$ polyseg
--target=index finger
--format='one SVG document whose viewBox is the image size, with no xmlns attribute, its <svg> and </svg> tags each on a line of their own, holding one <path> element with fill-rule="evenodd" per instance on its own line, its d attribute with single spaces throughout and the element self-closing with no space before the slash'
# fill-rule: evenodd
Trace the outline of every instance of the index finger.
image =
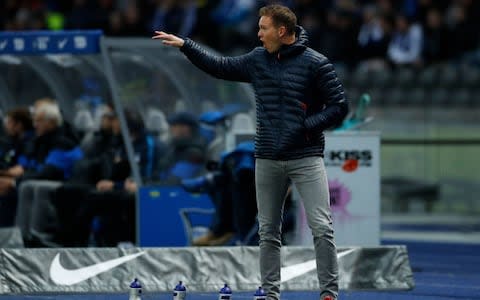
<svg viewBox="0 0 480 300">
<path fill-rule="evenodd" d="M 160 38 L 164 38 L 168 35 L 164 32 L 160 31 L 155 31 L 155 35 L 151 38 L 156 39 Z"/>
</svg>

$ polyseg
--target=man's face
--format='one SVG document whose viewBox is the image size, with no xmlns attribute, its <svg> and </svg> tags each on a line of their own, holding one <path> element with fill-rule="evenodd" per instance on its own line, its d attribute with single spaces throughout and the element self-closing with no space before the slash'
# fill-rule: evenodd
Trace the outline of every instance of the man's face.
<svg viewBox="0 0 480 300">
<path fill-rule="evenodd" d="M 397 30 L 403 33 L 407 31 L 409 26 L 407 21 L 404 17 L 400 16 L 396 18 L 396 24 Z"/>
<path fill-rule="evenodd" d="M 115 117 L 109 114 L 104 114 L 101 119 L 100 129 L 105 132 L 112 132 L 113 124 Z"/>
<path fill-rule="evenodd" d="M 6 130 L 7 135 L 12 137 L 18 135 L 20 130 L 20 124 L 13 119 L 8 116 L 7 116 L 4 122 L 5 132 Z"/>
<path fill-rule="evenodd" d="M 35 114 L 33 120 L 35 131 L 37 136 L 41 136 L 55 129 L 56 125 L 54 121 L 49 119 L 45 117 L 44 113 L 40 112 Z"/>
<path fill-rule="evenodd" d="M 183 124 L 172 124 L 170 127 L 170 135 L 172 139 L 190 138 L 193 134 L 192 133 L 192 129 L 189 125 Z"/>
<path fill-rule="evenodd" d="M 281 45 L 281 37 L 280 28 L 274 26 L 272 18 L 268 16 L 262 16 L 259 21 L 259 27 L 258 36 L 263 45 L 269 53 L 273 53 L 279 49 Z"/>
<path fill-rule="evenodd" d="M 111 121 L 111 129 L 113 134 L 116 135 L 120 134 L 121 132 L 121 125 L 119 119 L 117 117 L 113 117 Z"/>
</svg>

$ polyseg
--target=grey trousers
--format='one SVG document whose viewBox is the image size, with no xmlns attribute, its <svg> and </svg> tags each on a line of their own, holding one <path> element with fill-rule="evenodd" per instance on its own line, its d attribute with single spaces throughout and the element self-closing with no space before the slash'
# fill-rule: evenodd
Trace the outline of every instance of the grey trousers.
<svg viewBox="0 0 480 300">
<path fill-rule="evenodd" d="M 276 300 L 280 299 L 280 286 L 281 280 L 280 276 L 281 260 L 280 252 L 281 246 L 281 228 L 285 193 L 288 187 L 289 179 L 294 183 L 303 201 L 308 224 L 312 232 L 316 256 L 317 272 L 321 293 L 329 293 L 338 298 L 338 268 L 332 221 L 330 209 L 328 183 L 325 169 L 322 157 L 308 157 L 300 159 L 284 161 L 257 159 L 255 172 L 260 242 L 260 266 L 262 285 L 267 292 L 267 299 Z"/>
<path fill-rule="evenodd" d="M 51 240 L 51 235 L 57 223 L 55 207 L 51 203 L 50 192 L 58 187 L 63 183 L 58 181 L 38 180 L 28 180 L 20 184 L 18 194 L 18 203 L 15 223 L 20 228 L 24 240 L 28 240 L 34 237 L 45 245 L 48 245 Z"/>
</svg>

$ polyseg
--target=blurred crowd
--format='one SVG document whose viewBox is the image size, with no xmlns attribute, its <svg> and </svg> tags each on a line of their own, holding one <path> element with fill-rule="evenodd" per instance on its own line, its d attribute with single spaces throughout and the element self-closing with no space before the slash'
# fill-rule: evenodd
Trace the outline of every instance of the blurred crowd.
<svg viewBox="0 0 480 300">
<path fill-rule="evenodd" d="M 86 131 L 67 120 L 57 102 L 50 98 L 41 98 L 28 107 L 21 106 L 12 108 L 5 113 L 3 130 L 0 135 L 0 227 L 19 227 L 26 247 L 59 247 L 114 246 L 127 243 L 135 243 L 135 196 L 140 182 L 149 185 L 180 185 L 190 192 L 208 192 L 216 209 L 208 235 L 199 241 L 192 241 L 195 246 L 222 245 L 236 241 L 252 244 L 257 243 L 255 226 L 256 222 L 253 141 L 242 143 L 232 151 L 211 155 L 212 149 L 218 146 L 225 150 L 221 143 L 223 136 L 218 128 L 224 128 L 227 116 L 219 116 L 218 112 L 199 116 L 183 111 L 172 113 L 162 121 L 155 114 L 156 122 L 166 122 L 166 132 L 155 130 L 145 124 L 150 122 L 134 110 L 125 109 L 120 117 L 110 103 L 102 103 L 99 122 L 94 130 Z M 121 126 L 122 117 L 125 123 L 133 153 L 129 156 Z M 131 168 L 133 160 L 139 171 L 141 179 L 137 181 Z"/>
<path fill-rule="evenodd" d="M 4 119 L 4 129 L 0 139 L 0 227 L 18 226 L 27 246 L 66 246 L 109 245 L 113 246 L 122 241 L 135 242 L 135 193 L 137 189 L 121 130 L 120 119 L 110 105 L 105 104 L 98 129 L 90 132 L 81 132 L 66 120 L 56 101 L 48 98 L 38 99 L 32 107 L 17 107 L 8 111 Z M 200 134 L 197 117 L 185 112 L 173 113 L 168 119 L 169 130 L 167 138 L 159 138 L 156 132 L 147 131 L 139 114 L 125 109 L 124 116 L 133 151 L 134 159 L 144 183 L 158 183 L 179 184 L 181 179 L 199 175 L 204 170 L 207 140 Z"/>
<path fill-rule="evenodd" d="M 0 24 L 4 30 L 57 29 L 84 29 L 101 28 L 108 36 L 151 36 L 154 30 L 159 29 L 196 39 L 221 52 L 232 54 L 244 52 L 258 44 L 256 37 L 259 7 L 271 3 L 281 3 L 292 8 L 299 18 L 299 23 L 307 29 L 311 47 L 323 53 L 336 63 L 342 63 L 349 67 L 383 68 L 387 66 L 406 65 L 419 66 L 459 58 L 477 49 L 480 31 L 480 2 L 471 0 L 324 0 L 286 0 L 280 1 L 260 0 L 76 0 L 70 1 L 48 0 L 6 0 L 1 3 Z"/>
</svg>

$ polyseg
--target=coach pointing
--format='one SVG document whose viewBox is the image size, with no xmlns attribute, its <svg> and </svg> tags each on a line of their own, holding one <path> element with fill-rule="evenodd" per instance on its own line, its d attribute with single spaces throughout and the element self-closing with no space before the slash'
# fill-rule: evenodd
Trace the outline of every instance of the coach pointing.
<svg viewBox="0 0 480 300">
<path fill-rule="evenodd" d="M 260 265 L 262 285 L 267 292 L 267 300 L 280 299 L 280 269 L 281 227 L 283 211 L 283 201 L 288 185 L 289 179 L 294 183 L 303 201 L 309 226 L 313 235 L 317 265 L 317 272 L 320 285 L 320 299 L 327 300 L 338 299 L 338 267 L 329 200 L 327 177 L 323 161 L 324 145 L 324 130 L 340 124 L 349 110 L 342 85 L 339 81 L 332 65 L 326 57 L 306 46 L 308 39 L 305 31 L 297 25 L 296 16 L 289 8 L 279 5 L 270 5 L 260 9 L 260 15 L 258 36 L 263 45 L 244 55 L 233 57 L 215 56 L 190 39 L 184 39 L 158 30 L 152 39 L 162 39 L 164 44 L 179 48 L 195 66 L 215 77 L 227 80 L 247 82 L 252 83 L 256 96 L 256 109 L 257 123 L 255 145 L 256 168 L 255 172 L 260 242 Z"/>
</svg>

